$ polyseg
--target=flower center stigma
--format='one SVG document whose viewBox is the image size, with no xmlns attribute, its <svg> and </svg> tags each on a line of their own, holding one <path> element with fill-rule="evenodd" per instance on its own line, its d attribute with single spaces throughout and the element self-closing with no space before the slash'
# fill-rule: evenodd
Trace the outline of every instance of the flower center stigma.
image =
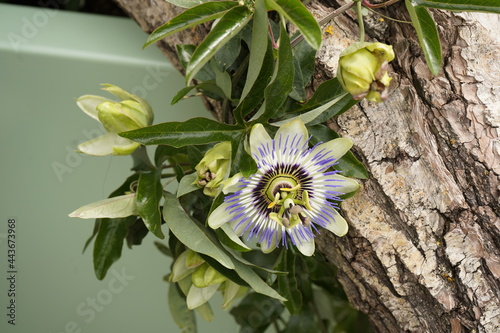
<svg viewBox="0 0 500 333">
<path fill-rule="evenodd" d="M 272 178 L 263 192 L 269 203 L 267 207 L 270 212 L 268 217 L 286 228 L 291 228 L 300 223 L 306 226 L 309 226 L 311 222 L 309 217 L 305 213 L 305 209 L 311 209 L 308 192 L 307 190 L 302 190 L 300 182 L 294 176 L 280 174 Z"/>
</svg>

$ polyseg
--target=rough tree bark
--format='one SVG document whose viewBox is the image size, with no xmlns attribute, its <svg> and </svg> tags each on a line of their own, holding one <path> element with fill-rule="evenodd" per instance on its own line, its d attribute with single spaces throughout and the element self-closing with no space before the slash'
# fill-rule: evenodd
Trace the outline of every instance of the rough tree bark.
<svg viewBox="0 0 500 333">
<path fill-rule="evenodd" d="M 324 232 L 317 241 L 319 250 L 339 268 L 339 278 L 352 304 L 367 314 L 378 332 L 500 332 L 500 138 L 500 21 L 498 15 L 476 14 L 457 14 L 432 10 L 442 41 L 444 67 L 439 76 L 433 77 L 427 68 L 412 27 L 407 24 L 380 20 L 376 15 L 368 19 L 368 37 L 394 45 L 396 57 L 392 64 L 394 70 L 391 95 L 386 103 L 378 105 L 362 102 L 330 124 L 342 135 L 354 139 L 356 153 L 370 171 L 370 179 L 363 183 L 363 189 L 354 197 L 344 202 L 342 206 L 350 225 L 349 234 L 341 239 Z M 313 79 L 312 88 L 335 75 L 338 54 L 357 38 L 358 29 L 353 18 L 346 16 L 336 22 L 326 35 L 316 60 L 318 69 Z M 181 11 L 162 0 L 116 0 L 148 33 Z M 199 43 L 210 28 L 206 25 L 174 36 L 158 44 L 176 68 L 181 69 L 173 48 L 179 43 Z M 319 18 L 339 5 L 326 1 L 310 3 L 310 9 Z M 407 21 L 403 4 L 397 4 L 384 13 Z M 212 101 L 204 101 L 211 112 L 217 113 L 219 106 Z"/>
</svg>

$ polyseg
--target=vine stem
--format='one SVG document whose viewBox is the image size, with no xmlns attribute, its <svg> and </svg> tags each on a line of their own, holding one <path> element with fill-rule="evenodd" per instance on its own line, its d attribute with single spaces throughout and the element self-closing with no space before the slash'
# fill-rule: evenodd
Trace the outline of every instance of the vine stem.
<svg viewBox="0 0 500 333">
<path fill-rule="evenodd" d="M 362 10 L 362 3 L 363 2 L 360 1 L 356 2 L 356 7 L 358 22 L 358 24 L 360 32 L 360 42 L 364 42 L 365 38 L 365 33 L 363 17 Z"/>
<path fill-rule="evenodd" d="M 367 0 L 362 0 L 363 5 L 369 8 L 381 8 L 386 7 L 395 3 L 399 1 L 400 0 L 390 0 L 386 2 L 378 4 L 373 4 L 371 3 Z"/>
<path fill-rule="evenodd" d="M 355 2 L 348 2 L 348 3 L 342 6 L 326 15 L 318 21 L 319 26 L 323 26 L 329 22 L 334 18 L 339 15 L 345 12 L 349 9 L 354 6 Z M 303 35 L 301 34 L 300 34 L 294 38 L 291 42 L 291 46 L 294 47 L 304 39 Z"/>
</svg>

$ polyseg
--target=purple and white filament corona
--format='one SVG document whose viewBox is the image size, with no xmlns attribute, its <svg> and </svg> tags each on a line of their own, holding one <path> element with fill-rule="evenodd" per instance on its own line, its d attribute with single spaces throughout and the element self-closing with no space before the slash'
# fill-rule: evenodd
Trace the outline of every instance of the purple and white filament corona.
<svg viewBox="0 0 500 333">
<path fill-rule="evenodd" d="M 277 132 L 274 139 L 271 139 L 261 124 L 255 125 L 250 134 L 250 151 L 257 164 L 258 172 L 248 178 L 241 178 L 232 188 L 235 192 L 227 196 L 224 203 L 211 214 L 208 223 L 214 229 L 228 222 L 239 237 L 246 235 L 247 240 L 256 239 L 261 245 L 262 251 L 267 253 L 279 246 L 287 246 L 288 239 L 305 255 L 311 256 L 314 252 L 314 232 L 319 232 L 318 226 L 327 229 L 339 236 L 344 236 L 348 229 L 347 223 L 337 211 L 341 195 L 357 190 L 359 186 L 355 180 L 340 175 L 330 169 L 351 147 L 352 143 L 349 139 L 341 138 L 332 140 L 326 143 L 318 144 L 311 148 L 308 147 L 308 134 L 304 124 L 299 120 L 294 120 L 282 126 Z"/>
</svg>

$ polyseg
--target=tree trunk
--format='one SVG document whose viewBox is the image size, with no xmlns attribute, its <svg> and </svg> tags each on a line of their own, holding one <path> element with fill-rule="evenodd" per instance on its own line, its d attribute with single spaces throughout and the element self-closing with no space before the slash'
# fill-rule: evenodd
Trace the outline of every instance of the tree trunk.
<svg viewBox="0 0 500 333">
<path fill-rule="evenodd" d="M 325 232 L 317 239 L 318 248 L 339 270 L 339 278 L 352 304 L 367 314 L 378 332 L 500 332 L 500 143 L 498 134 L 500 125 L 500 25 L 499 15 L 475 14 L 458 14 L 432 10 L 441 38 L 444 62 L 440 75 L 435 77 L 428 71 L 412 25 L 387 20 L 383 21 L 377 16 L 367 17 L 368 38 L 392 44 L 397 58 L 391 63 L 394 71 L 390 97 L 384 104 L 373 104 L 363 101 L 330 124 L 343 136 L 353 139 L 356 153 L 371 173 L 359 194 L 341 204 L 350 225 L 348 236 L 339 238 Z M 333 28 L 325 32 L 323 44 L 317 55 L 317 71 L 313 79 L 312 88 L 335 75 L 339 53 L 357 38 L 358 28 L 353 17 L 344 16 L 331 23 Z M 116 0 L 139 24 L 148 33 L 180 12 L 179 9 L 162 0 Z M 176 67 L 181 68 L 174 51 L 176 44 L 199 43 L 210 28 L 206 25 L 174 36 L 158 44 Z M 326 2 L 309 4 L 311 10 L 318 19 L 335 8 Z M 403 20 L 409 20 L 402 2 L 385 11 L 386 15 Z M 212 101 L 204 101 L 211 111 L 217 113 L 219 106 Z"/>
</svg>

